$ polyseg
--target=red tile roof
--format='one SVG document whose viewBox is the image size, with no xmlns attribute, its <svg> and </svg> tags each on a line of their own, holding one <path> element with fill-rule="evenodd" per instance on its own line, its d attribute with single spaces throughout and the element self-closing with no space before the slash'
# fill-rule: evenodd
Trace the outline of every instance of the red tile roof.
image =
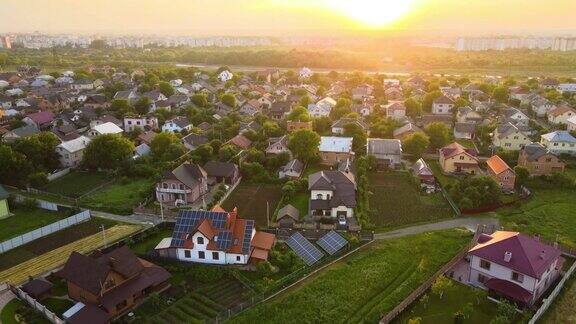
<svg viewBox="0 0 576 324">
<path fill-rule="evenodd" d="M 498 155 L 495 155 L 486 161 L 487 165 L 487 167 L 491 170 L 496 174 L 499 174 L 507 170 L 511 170 L 511 169 L 506 163 L 506 162 L 501 159 Z"/>
<path fill-rule="evenodd" d="M 459 154 L 464 153 L 476 159 L 477 154 L 475 150 L 473 149 L 468 149 L 464 148 L 460 143 L 454 142 L 440 149 L 440 154 L 446 159 L 450 158 Z"/>
</svg>

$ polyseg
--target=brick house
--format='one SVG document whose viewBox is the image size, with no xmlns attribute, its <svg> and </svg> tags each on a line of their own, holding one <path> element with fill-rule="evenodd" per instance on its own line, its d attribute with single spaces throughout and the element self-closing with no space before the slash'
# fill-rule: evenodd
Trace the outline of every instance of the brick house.
<svg viewBox="0 0 576 324">
<path fill-rule="evenodd" d="M 532 143 L 527 145 L 519 152 L 518 165 L 526 168 L 532 176 L 550 175 L 557 172 L 564 172 L 565 164 L 554 154 L 540 143 Z"/>
<path fill-rule="evenodd" d="M 319 154 L 321 158 L 321 163 L 325 165 L 329 165 L 331 166 L 342 161 L 349 159 L 354 153 L 352 150 L 352 137 L 331 137 L 323 136 L 320 143 L 319 150 Z"/>
<path fill-rule="evenodd" d="M 186 163 L 182 164 L 173 170 L 165 172 L 162 176 L 161 180 L 156 184 L 156 200 L 164 202 L 180 202 L 184 204 L 188 204 L 194 202 L 204 196 L 208 191 L 208 183 L 207 172 L 201 167 L 195 164 Z"/>
<path fill-rule="evenodd" d="M 515 172 L 497 155 L 495 155 L 486 161 L 487 166 L 488 176 L 495 180 L 500 186 L 504 190 L 513 190 L 515 183 Z"/>
</svg>

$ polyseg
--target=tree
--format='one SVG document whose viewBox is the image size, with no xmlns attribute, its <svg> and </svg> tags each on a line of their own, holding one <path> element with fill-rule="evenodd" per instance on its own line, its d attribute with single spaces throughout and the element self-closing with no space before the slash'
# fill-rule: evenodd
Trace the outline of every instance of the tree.
<svg viewBox="0 0 576 324">
<path fill-rule="evenodd" d="M 453 285 L 451 280 L 444 276 L 441 276 L 436 279 L 431 288 L 433 293 L 438 295 L 440 299 L 442 299 L 445 292 Z"/>
<path fill-rule="evenodd" d="M 199 107 L 206 107 L 208 103 L 208 100 L 205 94 L 194 94 L 191 98 L 192 103 L 195 105 Z"/>
<path fill-rule="evenodd" d="M 500 196 L 501 188 L 492 178 L 485 176 L 480 176 L 476 177 L 469 177 L 448 187 L 449 194 L 461 209 L 468 209 L 495 205 L 500 202 Z"/>
<path fill-rule="evenodd" d="M 517 166 L 513 168 L 516 176 L 515 182 L 515 186 L 519 188 L 520 187 L 526 184 L 527 181 L 530 175 L 528 169 L 524 167 L 520 166 Z"/>
<path fill-rule="evenodd" d="M 0 182 L 10 185 L 18 186 L 26 183 L 27 179 L 26 180 L 27 175 L 33 172 L 33 167 L 30 161 L 23 154 L 16 152 L 9 146 L 0 144 L 0 166 Z"/>
<path fill-rule="evenodd" d="M 129 112 L 131 108 L 130 105 L 129 101 L 124 99 L 116 99 L 111 102 L 110 109 L 112 111 L 123 113 Z"/>
<path fill-rule="evenodd" d="M 154 137 L 150 143 L 150 149 L 152 158 L 157 161 L 171 161 L 176 159 L 184 154 L 186 150 L 180 140 L 175 134 L 171 133 L 160 133 Z"/>
<path fill-rule="evenodd" d="M 337 120 L 344 116 L 345 115 L 351 112 L 351 107 L 352 103 L 351 100 L 344 98 L 340 98 L 337 102 L 336 106 L 330 111 L 330 118 L 333 120 Z"/>
<path fill-rule="evenodd" d="M 158 88 L 159 86 L 159 90 L 164 96 L 168 97 L 172 96 L 175 92 L 175 91 L 171 84 L 167 82 L 163 81 L 159 83 Z"/>
<path fill-rule="evenodd" d="M 407 323 L 410 324 L 420 324 L 422 320 L 421 317 L 417 317 L 409 319 Z"/>
<path fill-rule="evenodd" d="M 232 145 L 228 144 L 221 146 L 218 153 L 219 159 L 221 161 L 225 162 L 229 161 L 235 156 L 239 153 L 236 147 Z"/>
<path fill-rule="evenodd" d="M 144 115 L 148 113 L 150 109 L 150 107 L 152 103 L 151 99 L 148 97 L 141 97 L 141 98 L 137 100 L 134 106 L 136 112 L 142 115 Z"/>
<path fill-rule="evenodd" d="M 435 149 L 441 148 L 447 144 L 450 140 L 451 135 L 448 127 L 443 123 L 439 122 L 435 122 L 430 124 L 425 127 L 425 133 L 429 136 L 430 146 Z"/>
<path fill-rule="evenodd" d="M 300 160 L 305 163 L 310 161 L 317 156 L 319 149 L 320 140 L 320 136 L 316 132 L 309 130 L 305 129 L 301 129 L 293 133 L 290 137 L 288 146 L 293 154 Z"/>
<path fill-rule="evenodd" d="M 357 156 L 361 156 L 365 154 L 365 147 L 367 139 L 367 134 L 361 126 L 356 123 L 352 123 L 344 125 L 344 131 L 343 135 L 349 137 L 353 138 L 352 148 L 356 155 Z"/>
<path fill-rule="evenodd" d="M 495 88 L 492 93 L 492 97 L 496 102 L 500 103 L 504 103 L 508 101 L 509 91 L 508 93 L 508 88 L 504 86 L 500 86 L 500 87 Z"/>
<path fill-rule="evenodd" d="M 293 121 L 297 121 L 306 122 L 311 120 L 310 116 L 307 109 L 302 106 L 297 106 L 292 110 L 288 116 L 288 120 Z"/>
<path fill-rule="evenodd" d="M 60 144 L 60 140 L 51 132 L 41 132 L 41 133 L 25 138 L 17 139 L 13 144 L 13 149 L 17 152 L 23 154 L 36 170 L 46 172 L 50 172 L 60 167 L 59 155 L 55 151 L 56 146 Z"/>
<path fill-rule="evenodd" d="M 428 93 L 427 93 L 423 99 L 422 105 L 422 109 L 428 112 L 430 112 L 432 110 L 433 102 L 436 98 L 443 96 L 442 95 L 440 91 L 433 91 Z"/>
<path fill-rule="evenodd" d="M 422 113 L 422 107 L 421 103 L 420 103 L 413 98 L 408 98 L 404 103 L 406 110 L 407 115 L 413 118 L 415 118 L 421 115 Z"/>
<path fill-rule="evenodd" d="M 224 94 L 221 98 L 222 103 L 229 107 L 234 108 L 235 108 L 237 104 L 237 100 L 235 96 L 233 94 L 227 93 L 228 94 Z"/>
<path fill-rule="evenodd" d="M 403 143 L 403 148 L 406 153 L 412 155 L 416 159 L 421 158 L 423 153 L 428 147 L 430 143 L 429 137 L 425 134 L 421 132 L 417 132 L 407 136 Z"/>
<path fill-rule="evenodd" d="M 134 146 L 131 141 L 117 134 L 106 134 L 95 137 L 85 148 L 83 155 L 82 165 L 89 169 L 103 169 L 112 170 L 117 169 L 132 157 L 134 150 Z"/>
<path fill-rule="evenodd" d="M 318 117 L 320 118 L 315 118 L 313 121 L 313 128 L 317 133 L 322 134 L 327 133 L 331 128 L 332 123 L 329 117 Z"/>
<path fill-rule="evenodd" d="M 107 48 L 107 44 L 106 44 L 105 40 L 101 39 L 94 39 L 96 40 L 92 40 L 90 44 L 90 48 L 95 49 L 101 50 Z"/>
</svg>

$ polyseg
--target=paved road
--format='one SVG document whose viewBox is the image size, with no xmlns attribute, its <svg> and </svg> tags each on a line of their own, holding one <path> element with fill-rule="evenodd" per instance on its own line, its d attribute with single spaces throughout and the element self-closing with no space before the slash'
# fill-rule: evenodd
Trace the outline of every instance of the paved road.
<svg viewBox="0 0 576 324">
<path fill-rule="evenodd" d="M 450 220 L 442 221 L 435 223 L 426 224 L 408 227 L 388 232 L 375 234 L 375 239 L 391 239 L 410 235 L 439 230 L 457 228 L 466 228 L 472 231 L 475 231 L 478 225 L 494 226 L 498 227 L 499 223 L 498 219 L 486 217 L 465 217 Z"/>
</svg>

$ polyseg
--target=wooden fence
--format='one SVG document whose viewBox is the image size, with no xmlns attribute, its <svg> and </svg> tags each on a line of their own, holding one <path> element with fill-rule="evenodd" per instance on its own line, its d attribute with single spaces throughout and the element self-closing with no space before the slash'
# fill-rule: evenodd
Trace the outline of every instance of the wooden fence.
<svg viewBox="0 0 576 324">
<path fill-rule="evenodd" d="M 471 242 L 467 245 L 453 258 L 440 269 L 431 277 L 425 282 L 421 285 L 399 304 L 392 310 L 383 317 L 380 321 L 380 323 L 389 323 L 420 297 L 423 294 L 430 288 L 437 279 L 439 277 L 443 275 L 466 255 L 470 248 L 475 245 L 480 234 L 480 230 L 477 230 Z"/>
</svg>

